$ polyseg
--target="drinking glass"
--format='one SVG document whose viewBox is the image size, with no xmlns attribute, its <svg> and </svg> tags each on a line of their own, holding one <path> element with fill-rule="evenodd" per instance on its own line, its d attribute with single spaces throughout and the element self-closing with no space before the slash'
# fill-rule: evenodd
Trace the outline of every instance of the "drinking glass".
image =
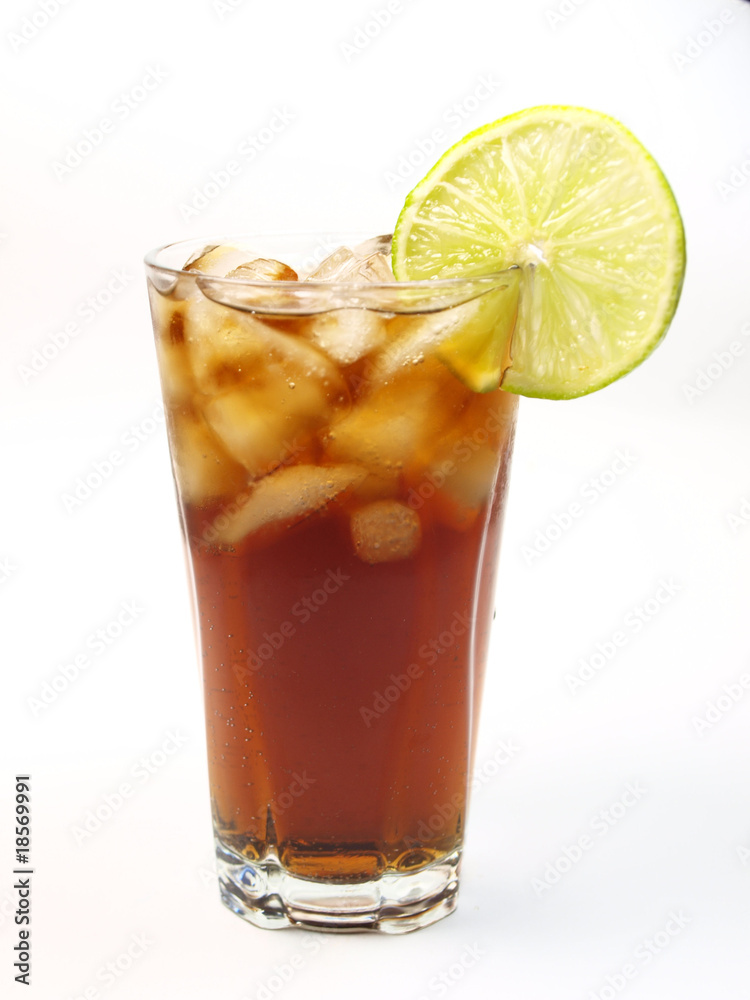
<svg viewBox="0 0 750 1000">
<path fill-rule="evenodd" d="M 450 344 L 515 314 L 519 291 L 518 270 L 438 281 L 394 282 L 387 268 L 389 240 L 381 237 L 319 265 L 312 281 L 294 279 L 315 267 L 328 249 L 358 242 L 346 235 L 254 236 L 168 245 L 147 255 L 146 266 L 175 483 L 187 552 L 202 666 L 213 822 L 221 896 L 227 907 L 258 926 L 405 933 L 451 913 L 456 899 L 517 402 L 500 388 L 475 393 L 453 372 Z"/>
</svg>

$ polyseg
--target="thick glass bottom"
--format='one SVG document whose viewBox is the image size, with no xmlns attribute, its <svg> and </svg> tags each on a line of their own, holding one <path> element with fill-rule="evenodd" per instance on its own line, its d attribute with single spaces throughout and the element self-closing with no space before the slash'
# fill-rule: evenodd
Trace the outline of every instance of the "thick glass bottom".
<svg viewBox="0 0 750 1000">
<path fill-rule="evenodd" d="M 274 854 L 250 862 L 217 839 L 216 844 L 218 874 L 222 901 L 232 911 L 256 926 L 268 929 L 295 927 L 309 930 L 333 932 L 351 932 L 370 931 L 391 934 L 407 933 L 429 925 L 449 915 L 456 908 L 461 854 L 460 850 L 419 870 L 406 872 L 387 871 L 374 880 L 353 883 L 305 879 L 287 872 Z"/>
</svg>

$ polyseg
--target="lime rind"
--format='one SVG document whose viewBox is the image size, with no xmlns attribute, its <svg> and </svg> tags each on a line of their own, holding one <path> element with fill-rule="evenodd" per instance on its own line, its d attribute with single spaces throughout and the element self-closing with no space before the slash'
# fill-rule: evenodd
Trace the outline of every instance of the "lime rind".
<svg viewBox="0 0 750 1000">
<path fill-rule="evenodd" d="M 519 394 L 549 398 L 571 398 L 597 390 L 637 367 L 663 339 L 679 300 L 685 269 L 685 241 L 682 223 L 672 191 L 657 164 L 640 143 L 617 120 L 588 109 L 552 106 L 529 109 L 477 129 L 449 149 L 407 198 L 396 227 L 393 246 L 394 273 L 401 280 L 488 273 L 520 264 L 524 274 L 520 313 L 512 344 L 512 362 L 502 381 L 503 388 Z M 488 373 L 477 368 L 469 382 L 480 383 Z M 468 338 L 466 355 L 482 354 Z"/>
</svg>

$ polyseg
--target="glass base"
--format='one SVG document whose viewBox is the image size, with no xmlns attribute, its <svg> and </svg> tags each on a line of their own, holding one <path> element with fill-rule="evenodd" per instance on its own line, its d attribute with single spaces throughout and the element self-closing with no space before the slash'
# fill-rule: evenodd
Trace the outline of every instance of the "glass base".
<svg viewBox="0 0 750 1000">
<path fill-rule="evenodd" d="M 216 840 L 217 866 L 222 902 L 232 911 L 256 926 L 268 929 L 295 927 L 321 932 L 351 932 L 372 931 L 390 934 L 407 933 L 429 925 L 449 915 L 456 908 L 461 849 L 439 861 L 414 872 L 386 872 L 375 880 L 353 883 L 316 881 L 289 874 L 274 854 L 251 862 Z"/>
</svg>

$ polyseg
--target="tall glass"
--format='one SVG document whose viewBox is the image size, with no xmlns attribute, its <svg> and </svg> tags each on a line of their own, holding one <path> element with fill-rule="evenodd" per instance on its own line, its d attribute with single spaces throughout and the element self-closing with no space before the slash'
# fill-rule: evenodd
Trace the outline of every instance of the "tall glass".
<svg viewBox="0 0 750 1000">
<path fill-rule="evenodd" d="M 508 302 L 518 295 L 517 271 L 446 281 L 395 283 L 381 272 L 343 281 L 253 280 L 242 267 L 223 278 L 199 262 L 204 241 L 171 245 L 149 254 L 146 263 L 172 461 L 189 561 L 202 660 L 212 809 L 221 893 L 226 906 L 258 926 L 406 932 L 448 915 L 455 906 L 517 400 L 503 391 L 474 392 L 453 373 L 445 347 L 455 337 L 508 314 Z M 321 238 L 255 237 L 215 242 L 241 248 L 232 262 L 266 257 L 310 270 Z"/>
</svg>

